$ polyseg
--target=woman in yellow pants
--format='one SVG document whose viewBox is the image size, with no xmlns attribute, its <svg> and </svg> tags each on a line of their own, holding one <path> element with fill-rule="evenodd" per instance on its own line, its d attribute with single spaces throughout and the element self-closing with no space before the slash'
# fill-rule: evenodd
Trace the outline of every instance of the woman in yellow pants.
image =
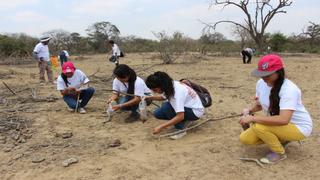
<svg viewBox="0 0 320 180">
<path fill-rule="evenodd" d="M 312 120 L 308 112 L 303 105 L 301 99 L 301 91 L 293 82 L 286 78 L 282 59 L 276 55 L 271 54 L 262 57 L 259 61 L 258 68 L 253 71 L 251 75 L 262 78 L 257 82 L 256 89 L 256 101 L 254 105 L 248 109 L 243 109 L 243 115 L 239 122 L 244 127 L 252 124 L 249 128 L 242 132 L 240 136 L 240 140 L 243 144 L 250 145 L 265 144 L 270 148 L 271 152 L 265 157 L 259 160 L 264 163 L 275 163 L 286 158 L 284 146 L 287 142 L 300 140 L 304 139 L 310 135 L 312 131 Z M 261 110 L 265 112 L 266 116 L 251 116 L 251 114 Z"/>
</svg>

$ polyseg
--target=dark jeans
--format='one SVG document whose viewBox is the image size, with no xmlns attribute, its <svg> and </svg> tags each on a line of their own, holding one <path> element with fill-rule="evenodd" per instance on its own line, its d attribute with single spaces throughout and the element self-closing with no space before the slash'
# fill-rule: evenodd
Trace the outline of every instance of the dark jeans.
<svg viewBox="0 0 320 180">
<path fill-rule="evenodd" d="M 175 111 L 169 102 L 164 102 L 161 106 L 161 107 L 156 109 L 154 112 L 154 116 L 158 119 L 166 120 L 170 120 L 174 117 L 175 117 L 177 113 Z M 192 121 L 198 120 L 199 119 L 193 112 L 191 108 L 184 107 L 184 120 L 176 124 L 175 123 L 175 128 L 178 129 L 183 129 L 185 125 L 185 122 L 189 120 Z"/>
<path fill-rule="evenodd" d="M 110 58 L 109 59 L 110 62 L 113 62 L 117 65 L 115 66 L 119 65 L 119 56 L 113 56 Z"/>
<path fill-rule="evenodd" d="M 242 53 L 243 64 L 247 64 L 245 63 L 250 64 L 251 64 L 251 60 L 252 56 L 249 52 L 242 50 L 241 55 Z M 246 57 L 248 57 L 247 63 L 246 61 Z"/>
<path fill-rule="evenodd" d="M 137 113 L 137 110 L 139 106 L 139 104 L 136 104 L 138 105 L 134 105 L 129 107 L 122 107 L 121 110 L 131 111 L 133 113 Z M 121 96 L 118 101 L 119 104 L 122 104 L 131 100 L 132 99 L 134 98 L 131 96 Z"/>
<path fill-rule="evenodd" d="M 85 107 L 93 95 L 95 91 L 95 89 L 91 87 L 88 88 L 84 90 L 81 90 L 80 96 L 79 100 L 81 100 L 78 105 L 79 109 L 81 106 L 81 108 Z M 64 95 L 63 98 L 64 100 L 71 109 L 75 109 L 77 104 L 77 98 L 76 96 L 68 95 Z"/>
</svg>

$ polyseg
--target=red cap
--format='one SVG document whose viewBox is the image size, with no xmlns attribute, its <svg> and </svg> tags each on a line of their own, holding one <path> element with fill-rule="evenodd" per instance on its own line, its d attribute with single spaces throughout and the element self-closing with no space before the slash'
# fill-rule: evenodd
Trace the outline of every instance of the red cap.
<svg viewBox="0 0 320 180">
<path fill-rule="evenodd" d="M 71 72 L 72 74 L 75 70 L 74 64 L 70 61 L 63 63 L 62 67 L 62 71 L 64 74 L 69 73 Z"/>
<path fill-rule="evenodd" d="M 273 54 L 268 54 L 270 55 L 266 55 L 261 58 L 258 63 L 258 68 L 251 72 L 253 73 L 250 73 L 254 76 L 258 77 L 262 77 L 270 75 L 279 70 L 285 67 L 282 60 L 280 56 Z"/>
</svg>

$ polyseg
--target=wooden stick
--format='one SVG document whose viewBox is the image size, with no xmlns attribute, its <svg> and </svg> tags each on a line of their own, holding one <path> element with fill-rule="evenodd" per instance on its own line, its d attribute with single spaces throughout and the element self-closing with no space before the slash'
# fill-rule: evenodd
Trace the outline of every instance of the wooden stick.
<svg viewBox="0 0 320 180">
<path fill-rule="evenodd" d="M 251 161 L 255 162 L 262 168 L 264 168 L 264 166 L 258 159 L 254 158 L 241 157 L 240 159 L 239 157 L 239 160 L 246 161 Z"/>
<path fill-rule="evenodd" d="M 94 75 L 100 72 L 100 67 L 96 70 L 97 71 L 92 74 L 87 77 L 91 77 L 96 76 Z"/>
<path fill-rule="evenodd" d="M 6 87 L 12 94 L 16 95 L 16 94 L 3 80 L 2 82 Z"/>
<path fill-rule="evenodd" d="M 220 118 L 210 118 L 205 120 L 201 122 L 196 124 L 196 125 L 186 128 L 185 129 L 176 131 L 171 133 L 168 133 L 160 135 L 153 135 L 154 137 L 159 138 L 166 137 L 178 134 L 195 128 L 201 125 L 210 121 L 217 121 L 221 120 L 228 119 L 236 117 L 238 117 L 242 116 L 242 114 L 238 114 L 236 115 L 228 116 Z"/>
<path fill-rule="evenodd" d="M 78 105 L 79 105 L 80 93 L 79 93 L 77 97 L 77 101 L 75 111 L 75 113 L 77 113 Z"/>
</svg>

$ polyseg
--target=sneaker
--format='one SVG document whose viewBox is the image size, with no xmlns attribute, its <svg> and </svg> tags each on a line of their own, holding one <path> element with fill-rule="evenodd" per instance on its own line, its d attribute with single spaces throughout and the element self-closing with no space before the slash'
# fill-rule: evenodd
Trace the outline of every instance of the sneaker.
<svg viewBox="0 0 320 180">
<path fill-rule="evenodd" d="M 140 114 L 138 113 L 131 113 L 125 120 L 126 123 L 131 123 L 139 120 L 140 116 Z"/>
<path fill-rule="evenodd" d="M 74 109 L 73 109 L 69 107 L 67 108 L 69 112 L 74 112 Z"/>
<path fill-rule="evenodd" d="M 186 135 L 187 133 L 188 132 L 184 131 L 183 132 L 170 136 L 170 139 L 175 140 L 179 139 Z"/>
<path fill-rule="evenodd" d="M 80 115 L 81 114 L 85 114 L 86 112 L 87 111 L 83 108 L 79 108 Z"/>
<path fill-rule="evenodd" d="M 197 123 L 198 122 L 194 121 L 187 120 L 185 123 L 184 127 L 187 128 L 191 127 L 196 125 Z"/>
<path fill-rule="evenodd" d="M 260 162 L 267 164 L 273 164 L 278 163 L 278 162 L 287 158 L 286 154 L 280 154 L 272 152 L 268 154 L 267 153 L 266 157 L 260 159 Z"/>
</svg>

